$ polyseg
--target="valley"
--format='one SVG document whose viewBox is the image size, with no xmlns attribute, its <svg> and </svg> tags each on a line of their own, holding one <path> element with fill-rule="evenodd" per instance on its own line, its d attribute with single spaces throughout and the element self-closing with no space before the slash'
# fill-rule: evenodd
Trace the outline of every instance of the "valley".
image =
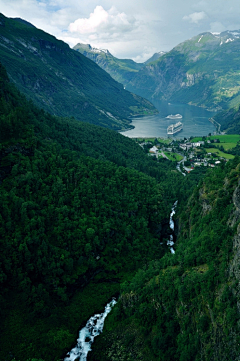
<svg viewBox="0 0 240 361">
<path fill-rule="evenodd" d="M 238 72 L 239 31 L 226 31 L 218 34 L 202 33 L 178 45 L 168 52 L 158 52 L 145 62 L 137 63 L 129 59 L 118 59 L 108 51 L 80 43 L 72 49 L 62 41 L 19 18 L 10 18 L 0 14 L 0 295 L 0 359 L 4 361 L 85 361 L 90 341 L 98 334 L 87 357 L 87 361 L 237 361 L 240 353 L 240 295 L 239 291 L 240 233 L 240 100 Z M 167 127 L 175 122 L 173 114 L 181 114 L 182 130 L 171 137 L 167 135 Z M 117 301 L 113 308 L 110 303 L 114 297 Z M 83 348 L 74 348 L 82 342 Z"/>
</svg>

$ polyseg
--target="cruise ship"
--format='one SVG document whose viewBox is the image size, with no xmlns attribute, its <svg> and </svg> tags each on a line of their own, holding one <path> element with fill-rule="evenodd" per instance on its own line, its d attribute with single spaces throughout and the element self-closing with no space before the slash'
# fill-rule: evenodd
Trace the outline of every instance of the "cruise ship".
<svg viewBox="0 0 240 361">
<path fill-rule="evenodd" d="M 171 115 L 173 114 L 169 115 L 165 118 L 170 119 L 182 119 L 182 115 L 181 114 Z"/>
<path fill-rule="evenodd" d="M 167 129 L 167 134 L 172 135 L 182 130 L 183 128 L 183 124 L 180 122 L 179 122 L 175 124 L 171 124 Z"/>
</svg>

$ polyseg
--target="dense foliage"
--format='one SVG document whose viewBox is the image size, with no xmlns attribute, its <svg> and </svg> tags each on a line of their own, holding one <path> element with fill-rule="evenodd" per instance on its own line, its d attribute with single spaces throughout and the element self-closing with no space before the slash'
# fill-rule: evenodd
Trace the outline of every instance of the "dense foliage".
<svg viewBox="0 0 240 361">
<path fill-rule="evenodd" d="M 240 317 L 238 308 L 239 296 L 238 288 L 239 274 L 235 269 L 239 269 L 239 261 L 238 248 L 239 236 L 234 237 L 239 221 L 239 191 L 234 191 L 239 184 L 240 164 L 240 157 L 235 160 L 208 173 L 196 189 L 189 201 L 187 206 L 179 215 L 179 226 L 180 231 L 175 254 L 167 254 L 159 261 L 155 261 L 137 272 L 136 276 L 129 282 L 125 282 L 122 286 L 122 295 L 112 314 L 107 321 L 105 328 L 105 334 L 97 340 L 91 360 L 116 360 L 120 359 L 143 360 L 190 360 L 237 360 L 239 353 L 239 321 Z M 103 341 L 106 351 L 99 358 L 99 351 Z"/>
<path fill-rule="evenodd" d="M 119 281 L 129 278 L 138 268 L 154 259 L 161 258 L 167 250 L 165 234 L 167 218 L 178 191 L 173 185 L 183 178 L 172 163 L 167 161 L 158 162 L 150 157 L 132 140 L 112 131 L 71 119 L 55 117 L 36 107 L 25 99 L 9 82 L 5 70 L 1 65 L 0 70 L 0 183 L 0 230 L 1 234 L 0 249 L 0 278 L 1 288 L 0 305 L 2 323 L 0 358 L 10 360 L 13 356 L 25 360 L 26 355 L 51 360 L 59 358 L 74 341 L 77 328 L 94 312 L 102 309 L 104 304 L 114 293 L 119 292 Z"/>
<path fill-rule="evenodd" d="M 229 134 L 239 134 L 240 132 L 240 117 L 239 104 L 237 108 L 238 109 L 232 108 L 226 111 L 218 113 L 214 118 L 221 126 L 221 131 L 225 131 Z"/>
<path fill-rule="evenodd" d="M 216 222 L 216 214 L 220 214 L 225 223 L 231 208 L 231 192 L 236 182 L 236 173 L 231 179 L 231 187 L 226 195 L 220 192 L 219 206 L 229 204 L 223 216 L 218 209 L 212 218 L 203 219 L 201 224 L 195 223 L 202 209 L 198 206 L 195 193 L 189 205 L 188 214 L 184 210 L 184 204 L 207 170 L 203 168 L 193 172 L 187 177 L 183 177 L 176 169 L 176 163 L 149 157 L 140 146 L 130 139 L 110 130 L 67 118 L 59 118 L 37 108 L 16 90 L 8 80 L 5 69 L 0 65 L 0 263 L 0 309 L 1 315 L 0 358 L 9 361 L 14 359 L 22 361 L 28 359 L 59 360 L 76 340 L 76 332 L 94 312 L 101 311 L 109 298 L 120 292 L 120 283 L 124 282 L 121 300 L 116 308 L 114 319 L 119 325 L 116 331 L 127 337 L 128 346 L 133 342 L 140 342 L 148 353 L 153 348 L 153 357 L 169 357 L 176 351 L 177 339 L 170 340 L 170 334 L 178 336 L 181 325 L 176 317 L 172 319 L 178 298 L 179 278 L 196 274 L 211 280 L 209 270 L 219 269 L 222 283 L 224 268 L 216 255 L 223 249 L 223 259 L 227 262 L 231 249 L 232 229 L 227 238 L 223 224 Z M 173 202 L 179 200 L 180 225 L 182 237 L 178 241 L 178 250 L 174 256 L 169 255 L 167 240 L 171 231 L 168 226 L 169 215 Z M 224 177 L 225 171 L 229 173 L 236 165 L 217 170 L 213 179 L 210 174 L 205 179 L 206 189 L 210 189 L 210 201 L 214 201 Z M 197 226 L 211 236 L 211 242 L 202 243 Z M 160 297 L 166 300 L 168 313 L 158 313 Z M 214 242 L 214 236 L 220 232 L 223 236 L 222 243 Z M 196 267 L 202 267 L 203 263 L 209 264 L 203 273 L 195 271 Z M 161 351 L 162 334 L 168 348 Z M 214 221 L 217 225 L 210 234 L 206 225 L 213 227 Z M 136 358 L 143 347 L 136 347 Z M 194 283 L 200 281 L 199 291 L 203 282 L 196 277 Z M 152 347 L 150 340 L 153 334 L 155 338 Z M 190 335 L 187 329 L 184 338 Z M 142 342 L 146 334 L 147 343 Z M 128 328 L 129 316 L 132 322 Z M 140 272 L 133 276 L 140 267 Z M 193 236 L 191 242 L 186 241 Z"/>
</svg>

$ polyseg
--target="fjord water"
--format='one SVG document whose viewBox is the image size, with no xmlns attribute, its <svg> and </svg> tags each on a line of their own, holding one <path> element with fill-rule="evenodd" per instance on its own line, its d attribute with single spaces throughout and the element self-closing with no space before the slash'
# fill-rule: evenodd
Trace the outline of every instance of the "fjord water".
<svg viewBox="0 0 240 361">
<path fill-rule="evenodd" d="M 180 120 L 183 124 L 183 130 L 175 134 L 173 138 L 181 138 L 193 136 L 204 136 L 210 133 L 213 134 L 216 130 L 213 124 L 208 120 L 217 112 L 207 111 L 206 109 L 194 106 L 183 104 L 171 104 L 163 101 L 153 102 L 153 103 L 160 113 L 153 116 L 146 116 L 133 119 L 131 124 L 136 128 L 121 133 L 126 136 L 131 138 L 142 137 L 158 137 L 167 138 L 167 127 L 172 124 L 176 123 Z M 165 118 L 171 114 L 178 114 L 178 113 L 182 115 L 182 119 L 178 119 L 174 120 Z"/>
</svg>

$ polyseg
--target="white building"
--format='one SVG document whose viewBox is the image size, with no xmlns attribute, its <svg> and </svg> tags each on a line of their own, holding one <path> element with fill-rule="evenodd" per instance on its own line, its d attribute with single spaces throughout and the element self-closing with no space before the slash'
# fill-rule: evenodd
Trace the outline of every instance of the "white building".
<svg viewBox="0 0 240 361">
<path fill-rule="evenodd" d="M 157 154 L 158 150 L 159 149 L 155 146 L 154 146 L 148 150 L 150 151 L 148 152 L 155 154 Z"/>
</svg>

